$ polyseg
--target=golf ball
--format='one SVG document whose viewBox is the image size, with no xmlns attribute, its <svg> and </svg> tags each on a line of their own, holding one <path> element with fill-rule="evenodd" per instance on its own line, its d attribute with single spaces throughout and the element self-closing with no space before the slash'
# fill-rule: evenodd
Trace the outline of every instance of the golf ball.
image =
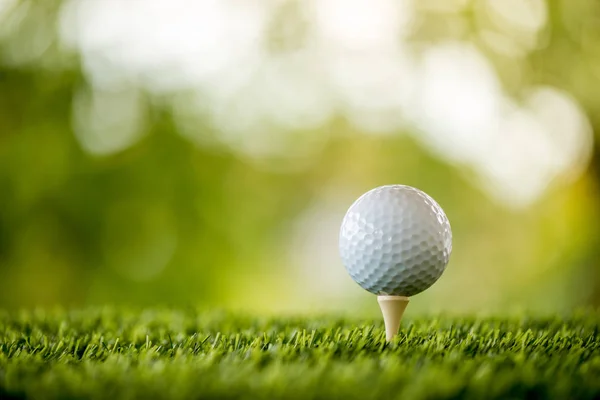
<svg viewBox="0 0 600 400">
<path fill-rule="evenodd" d="M 447 265 L 452 249 L 452 236 L 450 224 L 443 210 L 430 196 L 413 187 L 401 185 L 386 185 L 374 189 L 364 194 L 351 205 L 342 222 L 339 240 L 339 248 L 342 261 L 353 280 L 366 290 L 377 295 L 411 296 L 419 293 L 431 286 L 441 276 Z"/>
</svg>

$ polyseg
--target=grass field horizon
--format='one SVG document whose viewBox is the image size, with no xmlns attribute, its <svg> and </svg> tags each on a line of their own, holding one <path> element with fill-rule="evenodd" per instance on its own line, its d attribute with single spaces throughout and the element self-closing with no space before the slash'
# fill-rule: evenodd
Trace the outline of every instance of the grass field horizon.
<svg viewBox="0 0 600 400">
<path fill-rule="evenodd" d="M 106 307 L 73 311 L 25 311 L 0 313 L 0 398 L 324 398 L 364 399 L 373 398 L 447 399 L 452 398 L 552 398 L 591 399 L 600 397 L 600 311 L 576 311 L 570 316 L 542 317 L 523 314 L 511 317 L 479 317 L 437 315 L 405 317 L 398 338 L 387 344 L 381 320 L 324 315 L 313 318 L 302 316 L 257 317 L 247 314 L 189 309 L 131 310 Z"/>
</svg>

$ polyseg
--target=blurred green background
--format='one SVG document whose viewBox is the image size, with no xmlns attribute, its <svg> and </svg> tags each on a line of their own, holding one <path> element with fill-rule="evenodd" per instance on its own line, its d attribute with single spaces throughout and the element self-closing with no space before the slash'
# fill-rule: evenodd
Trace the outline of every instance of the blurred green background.
<svg viewBox="0 0 600 400">
<path fill-rule="evenodd" d="M 397 0 L 223 1 L 147 0 L 0 0 L 0 308 L 105 305 L 194 305 L 260 312 L 378 312 L 375 299 L 349 279 L 337 255 L 337 234 L 343 213 L 360 194 L 380 184 L 401 183 L 418 187 L 433 196 L 444 207 L 454 230 L 454 253 L 442 279 L 411 302 L 410 312 L 499 312 L 521 309 L 544 313 L 600 304 L 600 165 L 595 137 L 600 125 L 600 2 L 593 0 Z"/>
</svg>

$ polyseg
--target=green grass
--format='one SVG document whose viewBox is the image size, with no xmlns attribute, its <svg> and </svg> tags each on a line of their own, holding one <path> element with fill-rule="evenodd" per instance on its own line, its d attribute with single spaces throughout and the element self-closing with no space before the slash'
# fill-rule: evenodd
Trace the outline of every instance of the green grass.
<svg viewBox="0 0 600 400">
<path fill-rule="evenodd" d="M 381 322 L 330 318 L 255 318 L 191 311 L 169 311 L 119 312 L 108 310 L 69 312 L 0 314 L 0 398 L 220 398 L 350 399 L 521 398 L 600 398 L 600 313 L 581 313 L 565 318 L 465 318 L 433 317 L 403 321 L 401 334 L 393 343 L 386 344 Z"/>
</svg>

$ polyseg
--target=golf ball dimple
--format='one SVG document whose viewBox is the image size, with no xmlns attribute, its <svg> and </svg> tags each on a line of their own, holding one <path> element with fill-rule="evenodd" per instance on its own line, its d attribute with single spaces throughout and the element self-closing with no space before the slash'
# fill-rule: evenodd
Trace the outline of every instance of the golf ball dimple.
<svg viewBox="0 0 600 400">
<path fill-rule="evenodd" d="M 441 207 L 428 195 L 413 187 L 401 185 L 388 185 L 376 188 L 366 193 L 353 203 L 344 217 L 340 231 L 339 248 L 342 261 L 351 277 L 362 287 L 369 292 L 379 295 L 411 296 L 419 293 L 431 286 L 441 275 L 446 268 L 452 249 L 452 235 L 449 222 Z"/>
</svg>

